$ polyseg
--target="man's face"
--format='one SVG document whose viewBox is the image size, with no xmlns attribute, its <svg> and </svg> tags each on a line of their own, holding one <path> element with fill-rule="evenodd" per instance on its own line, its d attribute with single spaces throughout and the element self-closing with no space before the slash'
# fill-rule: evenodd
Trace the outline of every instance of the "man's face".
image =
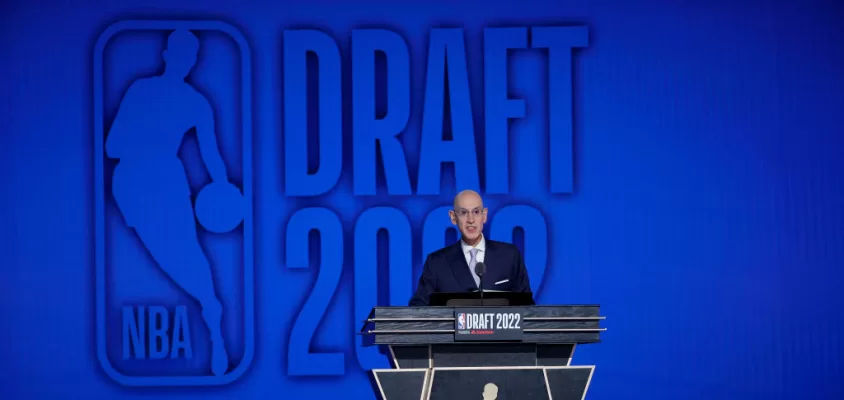
<svg viewBox="0 0 844 400">
<path fill-rule="evenodd" d="M 478 239 L 482 233 L 482 230 L 487 218 L 487 209 L 483 207 L 482 199 L 476 194 L 470 193 L 459 196 L 455 204 L 454 210 L 450 211 L 451 222 L 457 226 L 464 240 L 471 243 Z"/>
</svg>

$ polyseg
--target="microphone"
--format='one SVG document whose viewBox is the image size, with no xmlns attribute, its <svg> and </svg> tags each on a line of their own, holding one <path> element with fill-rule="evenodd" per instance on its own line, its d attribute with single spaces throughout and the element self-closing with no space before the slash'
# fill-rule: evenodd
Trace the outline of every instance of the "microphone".
<svg viewBox="0 0 844 400">
<path fill-rule="evenodd" d="M 483 294 L 484 292 L 482 288 L 482 282 L 483 276 L 485 273 L 486 267 L 484 263 L 482 262 L 478 262 L 475 267 L 475 273 L 478 275 L 479 279 L 479 287 L 481 299 L 481 306 L 485 305 L 483 299 L 484 295 Z"/>
</svg>

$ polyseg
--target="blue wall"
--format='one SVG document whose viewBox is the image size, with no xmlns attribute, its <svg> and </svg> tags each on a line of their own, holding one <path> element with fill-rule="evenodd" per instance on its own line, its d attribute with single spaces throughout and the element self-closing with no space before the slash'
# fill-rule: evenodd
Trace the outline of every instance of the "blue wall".
<svg viewBox="0 0 844 400">
<path fill-rule="evenodd" d="M 445 212 L 458 189 L 480 189 L 492 216 L 485 232 L 494 239 L 514 242 L 523 250 L 538 301 L 543 304 L 598 303 L 607 317 L 604 343 L 578 347 L 573 364 L 597 365 L 587 399 L 830 399 L 844 397 L 844 294 L 844 168 L 841 117 L 844 106 L 844 8 L 834 2 L 689 1 L 441 2 L 332 2 L 131 1 L 3 4 L 2 35 L 3 220 L 2 337 L 0 386 L 9 398 L 374 398 L 365 370 L 389 365 L 375 349 L 358 347 L 360 322 L 374 304 L 407 304 L 425 254 L 456 239 Z M 244 192 L 242 201 L 221 194 L 199 207 L 199 241 L 212 266 L 214 287 L 222 305 L 224 336 L 232 369 L 224 376 L 211 375 L 209 337 L 198 303 L 159 267 L 114 201 L 114 160 L 106 156 L 104 139 L 133 80 L 162 73 L 161 53 L 171 28 L 196 28 L 200 58 L 189 80 L 209 103 L 208 110 L 189 102 L 190 94 L 165 88 L 138 96 L 149 111 L 130 118 L 127 129 L 138 134 L 123 153 L 138 158 L 160 138 L 178 142 L 179 127 L 210 111 L 229 179 Z M 193 254 L 176 206 L 194 198 L 212 180 L 191 130 L 180 151 L 185 171 L 172 158 L 144 158 L 127 192 L 129 211 L 148 212 L 132 219 L 154 231 L 170 272 L 203 291 L 201 260 Z M 152 359 L 124 359 L 125 316 L 123 306 L 156 306 L 190 335 L 191 360 L 183 352 Z M 483 48 L 506 43 L 528 49 L 509 52 L 508 62 Z M 243 217 L 243 224 L 228 233 L 205 229 Z M 322 73 L 317 84 L 316 65 L 302 54 L 316 47 Z M 186 172 L 190 198 L 176 179 Z M 374 59 L 369 45 L 387 53 Z M 504 102 L 505 93 L 524 102 Z"/>
</svg>

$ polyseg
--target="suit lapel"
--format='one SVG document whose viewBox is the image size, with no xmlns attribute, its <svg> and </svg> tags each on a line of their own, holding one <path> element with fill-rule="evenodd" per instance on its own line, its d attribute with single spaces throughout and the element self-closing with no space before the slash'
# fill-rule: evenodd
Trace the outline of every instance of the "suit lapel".
<svg viewBox="0 0 844 400">
<path fill-rule="evenodd" d="M 460 242 L 459 241 L 454 245 L 453 245 L 449 255 L 448 262 L 455 279 L 461 288 L 465 288 L 465 290 L 476 290 L 477 288 L 472 274 L 469 269 L 468 263 L 466 262 L 465 255 L 463 254 Z"/>
</svg>

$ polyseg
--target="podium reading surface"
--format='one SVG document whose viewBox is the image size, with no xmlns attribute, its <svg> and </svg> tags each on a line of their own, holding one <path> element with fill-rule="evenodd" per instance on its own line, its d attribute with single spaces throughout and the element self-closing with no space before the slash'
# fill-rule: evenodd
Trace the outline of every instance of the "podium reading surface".
<svg viewBox="0 0 844 400">
<path fill-rule="evenodd" d="M 477 292 L 462 292 L 458 293 L 436 292 L 431 294 L 429 302 L 431 306 L 506 306 L 510 305 L 514 306 L 531 305 L 535 304 L 531 293 L 496 291 L 484 291 L 483 298 L 478 290 Z"/>
<path fill-rule="evenodd" d="M 468 305 L 464 300 L 476 301 L 470 296 L 459 294 L 459 306 L 401 307 L 374 307 L 361 330 L 365 345 L 387 345 L 392 368 L 372 370 L 380 398 L 387 400 L 422 400 L 467 399 L 504 400 L 512 399 L 581 400 L 585 397 L 595 366 L 575 366 L 570 364 L 576 344 L 600 343 L 600 326 L 599 305 L 566 305 L 552 306 L 520 305 L 501 305 L 501 299 L 512 297 L 517 304 L 520 294 L 499 294 L 495 305 L 487 305 L 485 292 L 484 306 Z"/>
</svg>

